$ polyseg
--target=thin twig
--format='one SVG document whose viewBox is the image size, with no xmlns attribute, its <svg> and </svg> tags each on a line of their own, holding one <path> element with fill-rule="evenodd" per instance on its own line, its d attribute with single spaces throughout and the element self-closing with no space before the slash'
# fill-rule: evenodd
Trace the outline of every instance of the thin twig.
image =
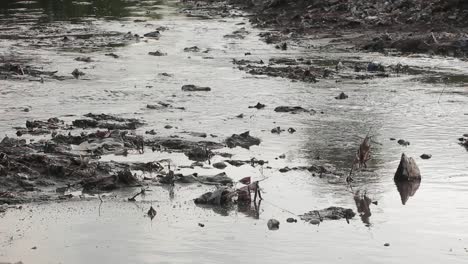
<svg viewBox="0 0 468 264">
<path fill-rule="evenodd" d="M 441 97 L 445 90 L 447 86 L 445 86 L 439 96 L 437 104 L 438 103 L 439 105 Z"/>
</svg>

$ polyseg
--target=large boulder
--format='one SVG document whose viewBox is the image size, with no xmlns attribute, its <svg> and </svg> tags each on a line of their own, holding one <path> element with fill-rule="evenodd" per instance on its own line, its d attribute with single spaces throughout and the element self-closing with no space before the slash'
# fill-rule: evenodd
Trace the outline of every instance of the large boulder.
<svg viewBox="0 0 468 264">
<path fill-rule="evenodd" d="M 394 180 L 397 181 L 403 181 L 420 180 L 421 176 L 420 171 L 413 158 L 409 157 L 408 157 L 403 153 L 401 157 L 400 163 L 396 172 L 394 176 Z"/>
</svg>

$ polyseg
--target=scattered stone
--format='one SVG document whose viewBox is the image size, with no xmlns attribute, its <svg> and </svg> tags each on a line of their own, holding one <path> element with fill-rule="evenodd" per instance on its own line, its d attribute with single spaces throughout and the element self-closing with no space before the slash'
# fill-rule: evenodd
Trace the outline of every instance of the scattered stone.
<svg viewBox="0 0 468 264">
<path fill-rule="evenodd" d="M 410 142 L 403 139 L 399 139 L 397 142 L 399 144 L 403 146 L 409 146 L 410 144 Z"/>
<path fill-rule="evenodd" d="M 214 155 L 210 149 L 203 147 L 195 147 L 189 150 L 190 151 L 185 152 L 185 154 L 190 160 L 195 161 L 205 161 L 211 159 L 212 155 L 213 157 Z"/>
<path fill-rule="evenodd" d="M 183 85 L 181 89 L 183 90 L 181 91 L 211 91 L 211 88 L 209 87 L 203 87 L 190 84 L 188 85 Z"/>
<path fill-rule="evenodd" d="M 340 100 L 347 99 L 348 98 L 348 94 L 347 96 L 344 92 L 342 92 L 337 96 L 334 98 Z"/>
<path fill-rule="evenodd" d="M 267 223 L 268 229 L 271 230 L 278 230 L 279 228 L 280 222 L 278 220 L 274 219 L 270 219 Z"/>
<path fill-rule="evenodd" d="M 150 207 L 150 208 L 147 213 L 147 215 L 151 218 L 149 219 L 153 220 L 157 213 L 155 209 L 151 206 Z"/>
<path fill-rule="evenodd" d="M 189 132 L 189 135 L 195 137 L 199 137 L 206 138 L 207 136 L 207 134 L 202 132 Z"/>
<path fill-rule="evenodd" d="M 385 72 L 385 67 L 382 65 L 378 63 L 374 62 L 370 62 L 367 66 L 367 71 L 370 72 Z"/>
<path fill-rule="evenodd" d="M 429 159 L 433 156 L 430 154 L 423 154 L 419 157 L 421 157 L 421 159 Z"/>
<path fill-rule="evenodd" d="M 313 110 L 310 111 L 310 110 L 305 109 L 300 106 L 279 106 L 274 109 L 275 112 L 289 113 L 293 114 L 302 113 L 315 113 L 315 111 Z"/>
<path fill-rule="evenodd" d="M 115 59 L 119 58 L 120 57 L 116 54 L 112 53 L 109 53 L 105 54 L 105 56 L 109 56 L 114 58 Z"/>
<path fill-rule="evenodd" d="M 206 184 L 217 184 L 225 185 L 232 184 L 233 182 L 233 180 L 227 176 L 228 175 L 224 172 L 211 176 L 201 176 L 201 175 L 197 177 L 200 182 Z"/>
<path fill-rule="evenodd" d="M 154 52 L 149 52 L 148 54 L 152 56 L 167 56 L 167 53 L 162 52 L 158 50 Z"/>
<path fill-rule="evenodd" d="M 191 46 L 193 47 L 188 47 L 184 48 L 184 52 L 199 52 L 200 50 L 200 48 L 196 46 Z"/>
<path fill-rule="evenodd" d="M 150 38 L 159 39 L 161 35 L 159 31 L 156 30 L 156 31 L 151 32 L 144 34 L 144 37 Z"/>
<path fill-rule="evenodd" d="M 252 108 L 261 109 L 265 108 L 266 105 L 262 104 L 259 102 L 257 104 L 253 106 L 249 106 L 248 108 Z"/>
<path fill-rule="evenodd" d="M 230 137 L 226 139 L 226 143 L 229 148 L 233 148 L 237 146 L 248 149 L 252 146 L 255 145 L 260 145 L 261 141 L 259 138 L 254 137 L 250 136 L 249 131 L 239 134 L 234 134 Z"/>
<path fill-rule="evenodd" d="M 249 161 L 233 160 L 226 160 L 226 162 L 233 166 L 238 167 L 239 167 L 248 163 Z"/>
<path fill-rule="evenodd" d="M 300 218 L 305 221 L 310 222 L 313 220 L 321 222 L 321 221 L 326 220 L 336 220 L 343 219 L 343 218 L 347 220 L 352 219 L 355 215 L 355 214 L 352 209 L 348 209 L 341 207 L 331 207 L 320 210 L 314 210 L 307 213 L 303 215 L 300 215 Z"/>
<path fill-rule="evenodd" d="M 415 162 L 413 158 L 409 157 L 408 157 L 403 153 L 401 157 L 400 163 L 394 177 L 395 180 L 404 181 L 417 180 L 421 179 L 421 175 L 418 167 Z"/>
<path fill-rule="evenodd" d="M 279 128 L 281 127 L 275 127 L 277 128 L 273 128 L 271 131 L 271 133 L 277 134 L 281 134 L 280 133 L 285 131 L 286 130 Z"/>
<path fill-rule="evenodd" d="M 313 219 L 308 222 L 311 224 L 316 225 L 320 225 L 321 221 L 318 219 Z"/>
<path fill-rule="evenodd" d="M 286 42 L 282 42 L 284 43 L 278 44 L 276 45 L 275 48 L 283 50 L 287 50 L 288 46 Z"/>
<path fill-rule="evenodd" d="M 77 69 L 75 69 L 71 74 L 77 79 L 80 77 L 85 75 L 85 73 Z"/>
<path fill-rule="evenodd" d="M 195 199 L 194 200 L 195 204 L 204 204 L 218 206 L 230 204 L 232 201 L 233 193 L 230 189 L 223 187 L 217 189 L 213 192 L 208 192 Z"/>
<path fill-rule="evenodd" d="M 93 61 L 91 58 L 92 57 L 79 57 L 75 58 L 75 61 L 79 61 L 89 63 Z"/>
<path fill-rule="evenodd" d="M 224 169 L 228 166 L 223 162 L 219 162 L 215 163 L 212 165 L 214 168 L 220 169 Z"/>
</svg>

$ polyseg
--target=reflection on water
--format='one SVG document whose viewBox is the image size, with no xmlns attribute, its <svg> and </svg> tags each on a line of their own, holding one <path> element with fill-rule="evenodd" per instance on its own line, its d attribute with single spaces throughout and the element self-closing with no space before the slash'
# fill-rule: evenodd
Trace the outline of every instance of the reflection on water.
<svg viewBox="0 0 468 264">
<path fill-rule="evenodd" d="M 150 18 L 156 19 L 160 19 L 161 15 L 157 13 L 158 5 L 164 4 L 164 0 L 146 2 L 142 1 L 110 0 L 64 0 L 60 1 L 52 0 L 24 1 L 12 0 L 2 0 L 0 3 L 0 12 L 6 17 L 16 17 L 22 8 L 27 8 L 27 12 L 36 12 L 40 9 L 45 16 L 41 17 L 41 22 L 63 21 L 70 20 L 75 20 L 79 18 L 91 17 L 100 18 L 118 18 L 143 15 Z M 140 10 L 133 7 L 140 7 Z"/>
<path fill-rule="evenodd" d="M 360 191 L 357 191 L 354 196 L 354 201 L 355 201 L 358 213 L 360 216 L 362 221 L 366 226 L 370 226 L 370 216 L 372 215 L 370 209 L 370 205 L 373 201 L 365 194 L 360 194 Z"/>
<path fill-rule="evenodd" d="M 395 183 L 397 187 L 397 189 L 400 194 L 402 204 L 405 205 L 409 198 L 410 197 L 414 196 L 417 191 L 419 188 L 421 180 L 416 180 L 412 181 L 395 181 Z"/>
</svg>

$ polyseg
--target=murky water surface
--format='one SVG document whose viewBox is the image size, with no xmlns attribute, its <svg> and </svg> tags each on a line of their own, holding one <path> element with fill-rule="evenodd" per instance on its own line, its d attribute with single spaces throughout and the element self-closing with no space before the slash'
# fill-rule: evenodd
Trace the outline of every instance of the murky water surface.
<svg viewBox="0 0 468 264">
<path fill-rule="evenodd" d="M 266 159 L 272 168 L 228 167 L 226 173 L 235 180 L 248 176 L 258 179 L 269 178 L 261 182 L 264 192 L 258 218 L 254 208 L 211 209 L 194 206 L 192 199 L 213 188 L 205 186 L 176 186 L 174 197 L 170 197 L 168 189 L 157 187 L 135 203 L 125 202 L 125 198 L 138 191 L 131 189 L 109 194 L 101 205 L 96 197 L 59 203 L 33 204 L 24 205 L 22 210 L 10 210 L 0 218 L 0 261 L 32 263 L 400 263 L 467 263 L 468 259 L 468 152 L 457 143 L 457 138 L 468 132 L 467 83 L 468 63 L 453 58 L 405 57 L 388 57 L 378 54 L 353 54 L 342 52 L 322 52 L 317 48 L 292 47 L 287 51 L 279 51 L 259 40 L 258 30 L 238 23 L 248 21 L 244 18 L 201 20 L 179 14 L 174 2 L 109 0 L 81 1 L 0 1 L 0 54 L 2 60 L 22 61 L 68 77 L 76 67 L 85 72 L 85 78 L 60 80 L 46 79 L 0 80 L 0 134 L 14 136 L 14 126 L 23 126 L 25 120 L 58 117 L 66 120 L 90 112 L 116 114 L 144 119 L 147 123 L 138 133 L 154 128 L 159 134 L 189 137 L 184 131 L 204 132 L 218 136 L 209 140 L 219 141 L 234 133 L 248 131 L 262 139 L 261 145 L 250 149 L 225 149 L 237 159 Z M 292 82 L 285 79 L 249 75 L 237 69 L 230 61 L 234 58 L 244 58 L 245 51 L 253 54 L 247 58 L 267 60 L 272 57 L 306 57 L 323 64 L 337 60 L 379 61 L 386 65 L 400 63 L 423 69 L 428 73 L 358 81 L 354 80 L 339 82 L 324 79 L 317 83 Z M 330 206 L 357 207 L 343 178 L 315 178 L 308 172 L 293 171 L 279 174 L 279 167 L 312 164 L 317 156 L 329 164 L 344 169 L 349 167 L 359 143 L 369 131 L 374 136 L 373 157 L 367 171 L 356 174 L 354 188 L 364 191 L 379 204 L 371 206 L 372 215 L 366 224 L 357 217 L 350 221 L 327 221 L 318 226 L 302 222 L 291 224 L 284 222 L 287 217 Z M 424 178 L 413 195 L 398 192 L 392 179 L 402 152 L 415 157 Z M 143 155 L 130 155 L 126 160 L 149 161 L 169 157 L 179 166 L 191 164 L 183 154 L 147 153 Z M 324 112 L 315 115 L 274 113 L 273 108 L 280 105 L 298 105 Z M 138 41 L 128 36 L 152 32 L 159 26 L 168 27 L 159 40 Z M 146 104 L 167 101 L 186 110 L 161 111 L 146 109 Z M 211 87 L 213 91 L 205 93 L 184 93 L 180 88 L 184 83 Z M 251 33 L 244 39 L 227 39 L 222 37 L 242 27 Z M 271 134 L 270 130 L 276 126 L 296 128 L 296 133 Z M 280 230 L 268 231 L 266 223 L 271 217 L 281 221 Z M 153 221 L 144 216 L 151 204 L 159 212 Z M 182 49 L 195 45 L 208 53 L 186 53 Z M 412 144 L 402 147 L 389 138 L 406 139 Z M 258 101 L 268 105 L 264 110 L 248 109 Z M 89 56 L 94 60 L 90 63 L 74 61 L 77 56 Z M 333 99 L 342 90 L 350 96 L 346 101 Z M 215 169 L 198 168 L 198 173 L 211 174 L 221 172 Z M 167 57 L 148 56 L 149 51 L 167 52 Z M 432 154 L 432 159 L 423 160 L 418 157 L 424 153 Z M 74 34 L 70 41 L 64 44 L 63 36 Z M 107 156 L 102 159 L 117 160 L 123 157 Z M 110 52 L 117 54 L 119 58 L 104 56 Z M 233 118 L 243 112 L 245 119 Z M 284 153 L 287 159 L 274 159 Z M 57 30 L 53 39 L 49 30 Z M 163 129 L 169 123 L 174 129 Z M 173 76 L 160 76 L 164 72 Z"/>
</svg>

